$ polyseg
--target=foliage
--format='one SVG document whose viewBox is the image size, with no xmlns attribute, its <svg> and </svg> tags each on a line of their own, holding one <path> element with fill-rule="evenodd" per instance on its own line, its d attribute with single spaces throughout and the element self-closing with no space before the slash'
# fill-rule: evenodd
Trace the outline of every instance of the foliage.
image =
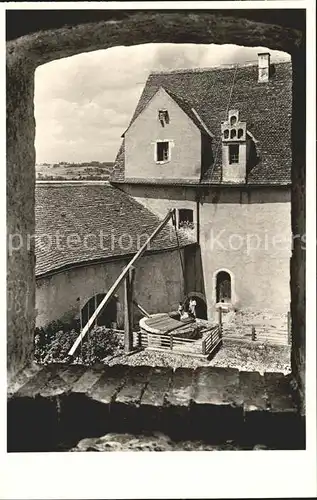
<svg viewBox="0 0 317 500">
<path fill-rule="evenodd" d="M 60 363 L 70 361 L 68 353 L 79 334 L 79 324 L 75 323 L 64 325 L 60 322 L 53 322 L 46 328 L 36 329 L 35 336 L 35 357 L 36 361 L 46 364 L 51 363 Z M 123 349 L 123 342 L 117 334 L 111 330 L 104 327 L 94 327 L 86 336 L 83 340 L 76 353 L 76 357 L 71 361 L 88 365 L 101 361 L 107 356 L 112 356 L 119 352 Z"/>
<path fill-rule="evenodd" d="M 187 221 L 183 221 L 179 223 L 179 229 L 188 230 L 193 230 L 194 228 L 194 223 L 186 220 Z"/>
</svg>

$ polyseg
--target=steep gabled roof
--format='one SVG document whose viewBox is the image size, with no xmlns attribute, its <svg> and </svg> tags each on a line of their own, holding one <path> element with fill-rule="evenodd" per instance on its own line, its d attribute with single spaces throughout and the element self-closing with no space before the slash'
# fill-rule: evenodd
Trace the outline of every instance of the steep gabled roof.
<svg viewBox="0 0 317 500">
<path fill-rule="evenodd" d="M 216 68 L 192 70 L 180 70 L 150 74 L 135 111 L 130 124 L 136 119 L 159 88 L 163 87 L 176 100 L 185 104 L 186 110 L 194 108 L 202 121 L 214 136 L 213 145 L 213 151 L 216 161 L 206 169 L 201 183 L 221 183 L 221 122 L 227 120 L 227 109 L 238 109 L 240 113 L 240 119 L 247 122 L 247 129 L 257 140 L 257 150 L 259 154 L 259 161 L 249 174 L 247 182 L 251 184 L 262 184 L 283 185 L 291 183 L 291 124 L 292 102 L 292 70 L 290 62 L 280 62 L 271 65 L 272 73 L 269 81 L 264 83 L 258 83 L 258 66 L 254 65 L 225 68 Z M 112 180 L 120 182 L 124 177 L 124 145 L 122 145 L 116 159 L 116 170 Z"/>
<path fill-rule="evenodd" d="M 36 233 L 35 241 L 36 245 L 36 275 L 39 276 L 49 272 L 57 271 L 68 266 L 122 256 L 127 256 L 135 253 L 146 240 L 146 235 L 150 235 L 160 222 L 159 218 L 149 210 L 119 189 L 108 184 L 99 184 L 89 183 L 85 184 L 65 183 L 37 183 L 35 197 Z M 177 248 L 177 242 L 174 229 L 167 225 L 155 238 L 150 245 L 149 251 L 158 251 L 171 250 Z M 194 243 L 192 239 L 183 233 L 179 233 L 181 247 Z"/>
</svg>

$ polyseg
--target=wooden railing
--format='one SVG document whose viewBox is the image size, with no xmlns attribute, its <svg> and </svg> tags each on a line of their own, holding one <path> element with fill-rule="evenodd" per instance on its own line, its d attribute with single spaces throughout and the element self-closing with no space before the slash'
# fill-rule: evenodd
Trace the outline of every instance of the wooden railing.
<svg viewBox="0 0 317 500">
<path fill-rule="evenodd" d="M 268 327 L 264 325 L 258 326 L 252 326 L 251 331 L 251 339 L 254 341 L 265 341 L 273 344 L 280 345 L 291 345 L 291 322 L 290 311 L 287 314 L 287 323 L 283 329 L 283 327 L 277 328 Z"/>
<path fill-rule="evenodd" d="M 208 333 L 203 339 L 202 344 L 202 348 L 203 354 L 208 354 L 212 352 L 212 350 L 216 348 L 220 342 L 222 338 L 222 334 L 221 329 L 219 325 L 215 325 L 215 326 L 208 329 Z M 204 330 L 203 335 L 207 334 Z"/>
</svg>

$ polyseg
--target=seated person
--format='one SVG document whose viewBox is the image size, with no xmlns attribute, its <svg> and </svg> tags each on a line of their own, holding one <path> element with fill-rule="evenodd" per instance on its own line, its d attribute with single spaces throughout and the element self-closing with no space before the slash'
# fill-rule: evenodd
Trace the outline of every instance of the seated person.
<svg viewBox="0 0 317 500">
<path fill-rule="evenodd" d="M 196 310 L 195 312 L 196 304 L 196 300 L 194 299 L 190 299 L 188 308 L 190 317 L 195 318 L 196 318 Z"/>
</svg>

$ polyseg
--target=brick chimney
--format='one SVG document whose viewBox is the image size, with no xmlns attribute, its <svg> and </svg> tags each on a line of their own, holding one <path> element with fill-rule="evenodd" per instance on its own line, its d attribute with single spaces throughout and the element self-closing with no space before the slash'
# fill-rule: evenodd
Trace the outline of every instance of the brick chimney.
<svg viewBox="0 0 317 500">
<path fill-rule="evenodd" d="M 269 81 L 270 73 L 270 53 L 259 53 L 258 56 L 258 82 L 267 82 Z"/>
</svg>

